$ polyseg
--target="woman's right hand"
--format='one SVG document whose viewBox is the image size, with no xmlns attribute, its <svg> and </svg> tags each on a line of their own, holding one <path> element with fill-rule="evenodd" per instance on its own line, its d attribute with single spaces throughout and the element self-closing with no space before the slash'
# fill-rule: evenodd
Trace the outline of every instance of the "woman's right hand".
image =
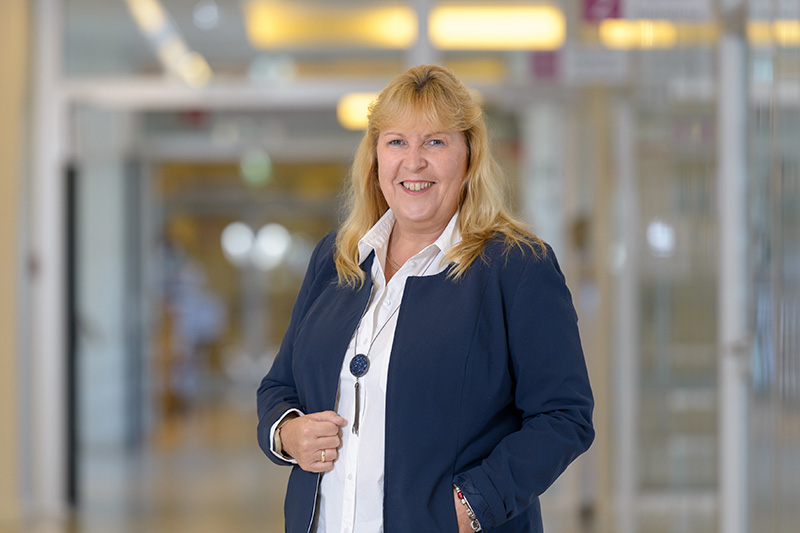
<svg viewBox="0 0 800 533">
<path fill-rule="evenodd" d="M 346 420 L 333 411 L 324 411 L 296 417 L 282 425 L 279 431 L 279 436 L 283 452 L 295 459 L 300 467 L 308 472 L 319 473 L 328 471 L 333 468 L 333 463 L 338 457 L 338 449 L 341 444 L 340 429 L 347 424 Z"/>
</svg>

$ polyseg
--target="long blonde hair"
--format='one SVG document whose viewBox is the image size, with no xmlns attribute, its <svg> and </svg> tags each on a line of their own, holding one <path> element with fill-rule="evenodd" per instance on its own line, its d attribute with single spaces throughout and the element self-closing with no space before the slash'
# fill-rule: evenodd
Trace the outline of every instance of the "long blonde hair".
<svg viewBox="0 0 800 533">
<path fill-rule="evenodd" d="M 418 118 L 442 131 L 459 131 L 464 134 L 467 146 L 468 160 L 466 175 L 462 183 L 458 205 L 458 221 L 462 241 L 446 254 L 445 259 L 453 264 L 449 274 L 453 279 L 460 279 L 476 259 L 481 257 L 486 243 L 495 236 L 503 235 L 507 252 L 513 247 L 526 248 L 535 254 L 544 249 L 541 241 L 526 229 L 524 224 L 511 215 L 506 207 L 503 176 L 491 153 L 482 111 L 469 92 L 449 70 L 437 65 L 423 65 L 410 68 L 389 83 L 370 106 L 368 127 L 356 151 L 346 195 L 346 217 L 337 235 L 335 261 L 340 284 L 360 288 L 366 277 L 358 263 L 358 242 L 389 208 L 378 182 L 377 141 L 380 131 L 409 117 Z"/>
</svg>

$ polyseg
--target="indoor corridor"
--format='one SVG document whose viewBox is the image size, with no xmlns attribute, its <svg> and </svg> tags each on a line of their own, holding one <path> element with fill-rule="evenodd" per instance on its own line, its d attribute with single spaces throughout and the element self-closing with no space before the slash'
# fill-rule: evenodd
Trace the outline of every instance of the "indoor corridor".
<svg viewBox="0 0 800 533">
<path fill-rule="evenodd" d="M 800 1 L 791 0 L 0 0 L 0 351 L 0 533 L 275 533 L 283 531 L 283 502 L 289 470 L 269 462 L 256 443 L 256 391 L 279 348 L 314 245 L 341 222 L 343 192 L 376 92 L 411 65 L 436 63 L 453 71 L 480 103 L 515 214 L 553 248 L 571 291 L 594 397 L 595 443 L 541 497 L 546 533 L 797 533 L 800 520 Z"/>
</svg>

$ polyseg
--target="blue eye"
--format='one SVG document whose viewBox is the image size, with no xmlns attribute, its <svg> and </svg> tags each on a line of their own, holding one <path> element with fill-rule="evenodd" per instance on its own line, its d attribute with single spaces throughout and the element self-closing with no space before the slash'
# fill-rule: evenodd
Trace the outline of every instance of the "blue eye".
<svg viewBox="0 0 800 533">
<path fill-rule="evenodd" d="M 398 139 L 392 139 L 394 140 L 390 140 L 387 144 L 393 146 L 398 146 L 402 144 L 402 140 Z"/>
<path fill-rule="evenodd" d="M 445 144 L 443 140 L 437 139 L 433 139 L 429 141 L 430 144 L 436 146 L 440 146 Z"/>
</svg>

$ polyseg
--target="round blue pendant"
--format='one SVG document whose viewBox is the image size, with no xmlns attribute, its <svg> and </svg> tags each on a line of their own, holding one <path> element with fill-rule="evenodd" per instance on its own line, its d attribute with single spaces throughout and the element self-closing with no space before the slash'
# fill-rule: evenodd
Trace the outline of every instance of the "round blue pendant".
<svg viewBox="0 0 800 533">
<path fill-rule="evenodd" d="M 357 354 L 352 358 L 349 366 L 351 374 L 355 377 L 358 378 L 366 374 L 368 370 L 369 366 L 369 360 L 367 356 L 362 354 Z"/>
</svg>

